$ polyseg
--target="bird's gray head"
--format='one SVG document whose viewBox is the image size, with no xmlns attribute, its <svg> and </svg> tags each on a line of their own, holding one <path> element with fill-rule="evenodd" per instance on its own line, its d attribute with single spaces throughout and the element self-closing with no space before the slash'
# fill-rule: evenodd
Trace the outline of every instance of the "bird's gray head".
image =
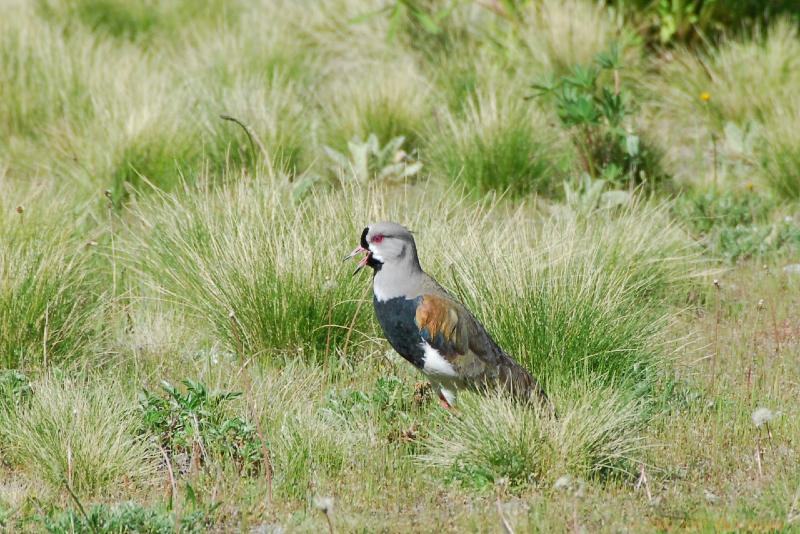
<svg viewBox="0 0 800 534">
<path fill-rule="evenodd" d="M 367 253 L 360 261 L 354 274 L 361 270 L 364 266 L 370 266 L 373 270 L 378 271 L 382 269 L 384 265 L 396 267 L 406 265 L 410 268 L 419 269 L 419 262 L 415 243 L 412 233 L 402 225 L 392 222 L 376 222 L 363 229 L 359 246 L 345 259 L 349 259 L 360 253 Z"/>
</svg>

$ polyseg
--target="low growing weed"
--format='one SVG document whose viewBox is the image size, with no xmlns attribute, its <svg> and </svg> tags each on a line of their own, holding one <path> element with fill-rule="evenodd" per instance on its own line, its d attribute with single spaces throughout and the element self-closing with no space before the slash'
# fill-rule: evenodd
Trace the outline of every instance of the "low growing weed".
<svg viewBox="0 0 800 534">
<path fill-rule="evenodd" d="M 781 252 L 789 252 L 800 249 L 800 225 L 791 216 L 776 220 L 774 214 L 776 206 L 773 199 L 747 191 L 743 192 L 729 191 L 719 192 L 711 191 L 692 193 L 678 198 L 673 208 L 674 213 L 679 220 L 687 221 L 690 228 L 709 254 L 729 262 L 734 262 L 753 257 L 762 257 Z"/>
<path fill-rule="evenodd" d="M 213 459 L 222 458 L 233 461 L 243 474 L 252 474 L 260 467 L 262 459 L 262 443 L 253 424 L 243 418 L 229 415 L 226 410 L 227 404 L 242 395 L 236 392 L 211 392 L 201 383 L 184 379 L 185 392 L 165 381 L 161 383 L 161 388 L 166 395 L 158 395 L 145 389 L 139 397 L 145 429 L 156 436 L 160 445 L 178 464 L 182 471 L 199 468 L 201 464 Z"/>
<path fill-rule="evenodd" d="M 127 502 L 114 506 L 99 504 L 93 506 L 83 514 L 80 510 L 71 509 L 40 517 L 39 522 L 46 531 L 52 534 L 121 534 L 125 533 L 148 534 L 172 534 L 176 533 L 189 534 L 204 532 L 213 521 L 204 510 L 197 510 L 177 518 L 175 513 L 155 508 L 146 508 L 135 502 Z"/>
</svg>

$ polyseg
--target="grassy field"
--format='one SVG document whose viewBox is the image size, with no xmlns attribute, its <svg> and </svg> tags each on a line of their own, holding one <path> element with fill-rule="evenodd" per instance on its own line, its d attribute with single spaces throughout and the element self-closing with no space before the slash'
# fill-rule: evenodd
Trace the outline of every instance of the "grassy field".
<svg viewBox="0 0 800 534">
<path fill-rule="evenodd" d="M 766 16 L 744 0 L 719 11 L 713 2 L 683 3 L 561 1 L 159 0 L 0 0 L 0 446 L 0 531 L 69 533 L 174 532 L 784 532 L 800 531 L 800 233 L 800 9 L 779 1 Z M 558 419 L 500 396 L 463 394 L 455 411 L 442 410 L 423 378 L 389 348 L 373 316 L 368 275 L 350 277 L 354 265 L 341 263 L 367 224 L 386 218 L 414 229 L 424 268 L 462 299 L 504 347 L 541 380 L 557 409 Z"/>
</svg>

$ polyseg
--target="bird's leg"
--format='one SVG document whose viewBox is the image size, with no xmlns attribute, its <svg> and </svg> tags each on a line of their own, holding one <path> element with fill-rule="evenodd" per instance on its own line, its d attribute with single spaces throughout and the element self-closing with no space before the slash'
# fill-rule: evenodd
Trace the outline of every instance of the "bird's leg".
<svg viewBox="0 0 800 534">
<path fill-rule="evenodd" d="M 453 408 L 452 406 L 447 400 L 441 390 L 440 388 L 438 392 L 439 402 L 441 406 L 441 407 L 445 409 L 450 410 Z"/>
</svg>

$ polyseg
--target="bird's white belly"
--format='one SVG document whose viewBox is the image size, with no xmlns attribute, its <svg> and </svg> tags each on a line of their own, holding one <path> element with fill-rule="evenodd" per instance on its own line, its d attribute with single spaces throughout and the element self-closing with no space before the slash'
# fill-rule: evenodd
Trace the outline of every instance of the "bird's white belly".
<svg viewBox="0 0 800 534">
<path fill-rule="evenodd" d="M 449 361 L 446 360 L 442 354 L 428 343 L 424 341 L 421 344 L 424 351 L 424 359 L 423 372 L 428 375 L 435 377 L 457 378 L 458 374 Z"/>
</svg>

